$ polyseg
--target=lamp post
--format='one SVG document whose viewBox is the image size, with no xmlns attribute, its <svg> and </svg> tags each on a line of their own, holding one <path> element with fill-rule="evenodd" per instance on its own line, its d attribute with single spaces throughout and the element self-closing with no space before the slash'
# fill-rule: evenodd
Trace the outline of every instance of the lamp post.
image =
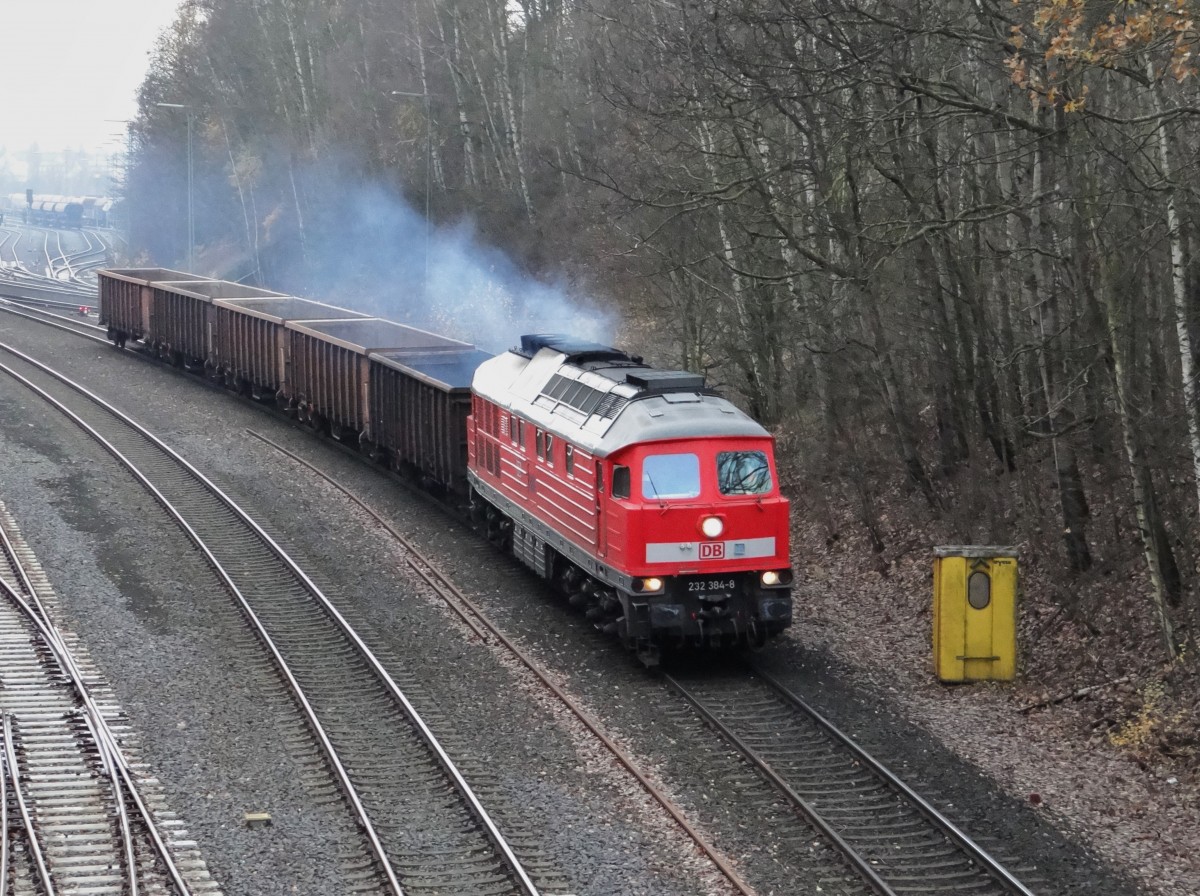
<svg viewBox="0 0 1200 896">
<path fill-rule="evenodd" d="M 392 96 L 421 98 L 423 102 L 426 128 L 425 179 L 424 268 L 423 291 L 426 299 L 429 292 L 429 277 L 431 216 L 430 201 L 431 197 L 432 141 L 430 109 L 430 94 L 425 92 L 391 91 Z"/>
<path fill-rule="evenodd" d="M 133 121 L 129 119 L 110 120 L 106 119 L 107 123 L 118 123 L 124 125 L 124 131 L 119 135 L 113 133 L 113 137 L 120 136 L 124 141 L 124 155 L 121 167 L 121 177 L 119 191 L 113 190 L 128 204 L 130 174 L 133 166 L 133 156 L 134 138 Z M 131 220 L 126 210 L 124 225 L 125 232 L 123 237 L 127 251 L 131 241 Z M 115 212 L 116 207 L 114 203 L 114 213 L 108 223 L 116 232 L 117 228 L 115 222 L 121 219 Z M 113 185 L 116 186 L 116 180 L 112 177 Z"/>
<path fill-rule="evenodd" d="M 194 216 L 193 193 L 192 112 L 192 106 L 185 104 L 160 102 L 154 105 L 163 108 L 181 109 L 186 110 L 187 122 L 187 194 L 188 216 L 188 269 L 190 273 L 194 273 Z"/>
</svg>

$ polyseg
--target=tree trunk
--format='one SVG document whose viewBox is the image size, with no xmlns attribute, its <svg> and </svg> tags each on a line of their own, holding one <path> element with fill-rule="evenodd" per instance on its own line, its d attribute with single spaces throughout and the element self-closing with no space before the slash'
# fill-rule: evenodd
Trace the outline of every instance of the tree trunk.
<svg viewBox="0 0 1200 896">
<path fill-rule="evenodd" d="M 1186 422 L 1198 505 L 1200 508 L 1200 419 L 1198 419 L 1196 369 L 1189 326 L 1186 267 L 1182 226 L 1177 208 L 1176 188 L 1173 179 L 1172 149 L 1165 121 L 1161 85 L 1156 79 L 1152 64 L 1147 63 L 1147 73 L 1152 82 L 1151 92 L 1158 120 L 1156 129 L 1162 177 L 1166 187 L 1166 211 L 1171 262 L 1171 282 L 1175 316 L 1175 328 L 1179 352 L 1184 402 L 1184 414 Z"/>
</svg>

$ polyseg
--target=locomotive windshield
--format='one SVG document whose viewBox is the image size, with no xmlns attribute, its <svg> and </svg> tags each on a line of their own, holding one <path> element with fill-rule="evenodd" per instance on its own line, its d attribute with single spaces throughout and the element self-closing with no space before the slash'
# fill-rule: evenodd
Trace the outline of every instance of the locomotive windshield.
<svg viewBox="0 0 1200 896">
<path fill-rule="evenodd" d="M 665 454 L 646 457 L 643 463 L 642 480 L 643 498 L 677 499 L 695 498 L 700 494 L 701 486 L 699 458 L 694 454 Z"/>
<path fill-rule="evenodd" d="M 769 463 L 765 452 L 752 450 L 718 452 L 717 459 L 718 481 L 721 495 L 756 495 L 770 492 L 773 484 Z"/>
</svg>

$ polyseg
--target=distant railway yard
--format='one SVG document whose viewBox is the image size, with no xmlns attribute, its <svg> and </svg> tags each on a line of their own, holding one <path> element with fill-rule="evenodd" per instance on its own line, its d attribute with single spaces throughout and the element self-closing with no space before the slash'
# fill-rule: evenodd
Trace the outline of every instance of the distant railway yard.
<svg viewBox="0 0 1200 896">
<path fill-rule="evenodd" d="M 797 597 L 792 627 L 746 659 L 733 653 L 648 670 L 536 577 L 421 492 L 343 444 L 194 373 L 109 344 L 94 320 L 94 268 L 106 264 L 101 233 L 0 227 L 0 393 L 0 526 L 5 534 L 3 631 L 32 646 L 16 672 L 17 647 L 1 643 L 0 704 L 5 720 L 5 860 L 9 892 L 129 892 L 503 894 L 763 894 L 824 893 L 1135 894 L 1133 880 L 1000 791 L 992 780 L 894 711 L 886 693 L 861 689 L 807 639 L 804 601 Z M 44 751 L 70 753 L 91 782 L 88 824 L 73 828 Z M 34 680 L 63 681 L 74 668 L 89 695 L 69 697 Z M 62 730 L 39 736 L 34 723 L 54 714 L 68 718 Z M 18 619 L 21 595 L 45 606 Z"/>
</svg>

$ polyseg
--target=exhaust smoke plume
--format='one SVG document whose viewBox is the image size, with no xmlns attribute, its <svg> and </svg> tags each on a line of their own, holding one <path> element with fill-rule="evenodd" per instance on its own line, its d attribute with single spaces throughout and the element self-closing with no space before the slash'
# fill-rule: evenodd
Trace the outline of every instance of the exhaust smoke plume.
<svg viewBox="0 0 1200 896">
<path fill-rule="evenodd" d="M 570 295 L 565 283 L 544 284 L 523 273 L 503 251 L 482 245 L 469 222 L 426 230 L 425 217 L 400 198 L 379 187 L 360 185 L 329 191 L 314 228 L 321 236 L 309 239 L 302 266 L 271 266 L 277 271 L 306 270 L 305 283 L 264 283 L 269 288 L 303 291 L 307 296 L 474 343 L 484 350 L 500 352 L 518 343 L 521 333 L 560 332 L 611 345 L 617 322 L 615 314 Z"/>
</svg>

